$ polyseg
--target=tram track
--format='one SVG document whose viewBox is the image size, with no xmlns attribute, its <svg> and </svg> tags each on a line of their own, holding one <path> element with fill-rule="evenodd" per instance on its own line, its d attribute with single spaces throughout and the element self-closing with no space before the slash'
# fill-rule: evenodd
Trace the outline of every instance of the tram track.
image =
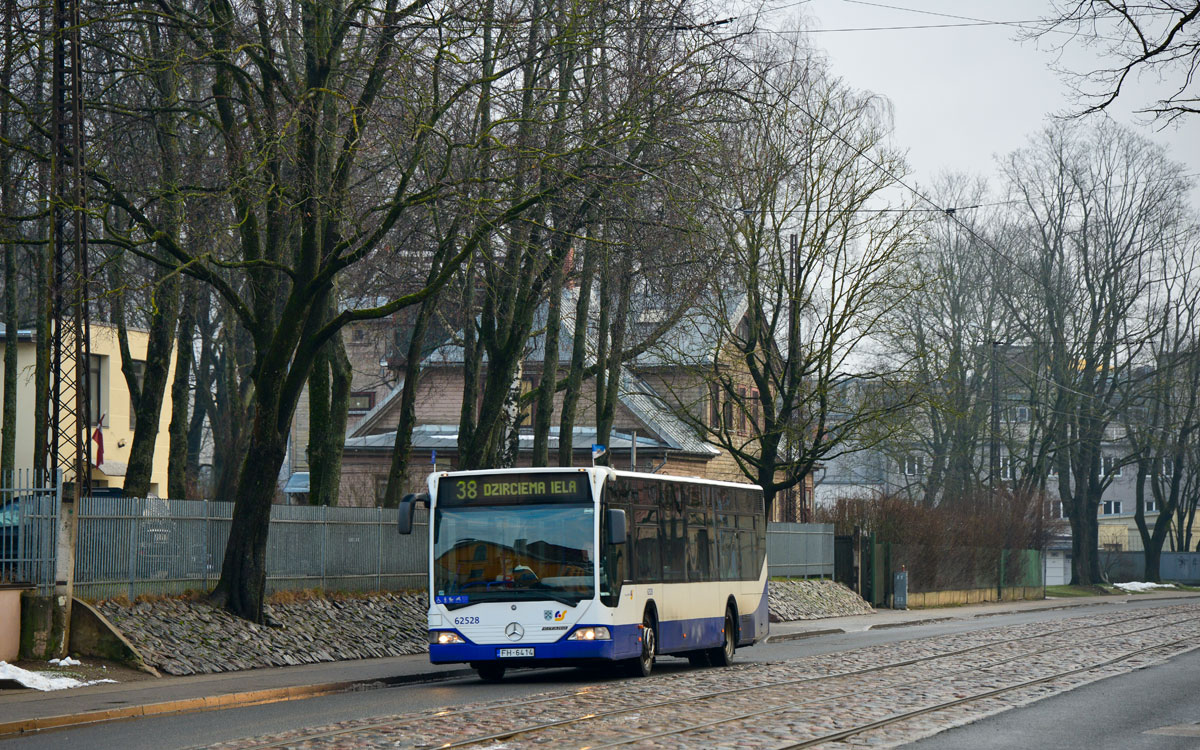
<svg viewBox="0 0 1200 750">
<path fill-rule="evenodd" d="M 857 676 L 960 656 L 969 653 L 1019 642 L 1056 636 L 1084 629 L 1094 630 L 1098 627 L 1107 627 L 1156 617 L 1155 615 L 1134 617 L 1100 625 L 1081 626 L 1013 639 L 1006 639 L 926 657 L 922 657 L 861 669 L 819 676 L 754 685 L 664 701 L 630 707 L 592 713 L 582 716 L 546 722 L 482 736 L 430 746 L 445 750 L 455 750 L 491 742 L 500 742 L 523 735 L 621 715 L 633 712 L 678 706 L 682 703 L 693 703 L 747 693 L 759 693 L 766 690 Z M 656 734 L 611 744 L 618 746 L 666 735 Z M 1021 654 L 995 663 L 1008 663 L 1030 655 Z M 735 718 L 705 723 L 703 727 L 739 720 Z M 753 712 L 745 716 L 765 714 L 780 709 L 774 708 Z M 976 666 L 951 674 L 960 674 L 978 671 L 981 667 Z M 1126 633 L 1140 632 L 1157 628 L 1144 628 Z M 1189 617 L 1183 621 L 1200 620 L 1200 617 Z M 590 748 L 606 747 L 610 745 L 594 745 Z"/>
<path fill-rule="evenodd" d="M 1014 685 L 908 712 L 883 720 L 805 741 L 775 748 L 771 750 L 789 750 L 811 747 L 829 742 L 836 742 L 852 736 L 933 712 L 1067 677 L 1080 673 L 1103 668 L 1154 650 L 1170 647 L 1188 641 L 1191 637 L 1165 643 L 1160 643 L 1104 661 Z M 605 750 L 688 733 L 781 712 L 789 712 L 805 706 L 817 706 L 868 692 L 882 692 L 895 689 L 895 685 L 890 684 L 876 688 L 859 689 L 852 692 L 823 696 L 817 699 L 774 706 L 671 730 L 640 735 L 606 743 L 586 745 L 587 750 Z M 1067 645 L 1030 654 L 1020 654 L 982 666 L 975 666 L 949 673 L 908 682 L 909 686 L 923 682 L 969 674 L 995 668 L 1033 656 L 1040 656 L 1072 645 Z M 1149 629 L 1130 631 L 1122 635 L 1129 635 Z M 1199 616 L 1182 622 L 1200 620 Z M 462 747 L 465 745 L 451 745 L 447 747 Z"/>
<path fill-rule="evenodd" d="M 1163 618 L 1179 615 L 1180 620 L 1170 622 L 1168 626 L 1195 621 L 1200 617 L 1186 616 L 1194 607 L 1181 606 L 1168 612 L 1158 611 L 1133 617 L 1093 618 L 1082 624 L 1003 639 L 862 668 L 755 684 L 682 697 L 591 712 L 581 709 L 581 715 L 533 723 L 497 732 L 478 734 L 464 739 L 433 742 L 423 746 L 450 750 L 506 740 L 642 711 L 671 708 L 749 693 L 761 695 L 765 691 L 801 686 L 805 684 L 842 679 L 954 658 L 975 652 L 1066 635 L 1077 631 L 1113 628 L 1132 622 L 1153 619 L 1157 625 L 1110 636 L 1128 635 L 1163 628 Z M 395 731 L 452 716 L 452 711 L 393 717 L 386 721 L 294 735 L 280 741 L 252 745 L 258 748 L 277 748 L 360 732 L 380 730 Z M 590 745 L 594 748 L 621 746 L 720 725 L 797 707 L 793 701 L 785 707 L 776 706 L 661 733 L 645 734 L 606 744 Z M 479 711 L 496 712 L 561 702 L 565 696 L 558 694 L 529 700 L 501 702 L 480 706 Z M 998 661 L 991 665 L 976 665 L 947 675 L 941 674 L 926 679 L 946 679 L 950 676 L 975 672 L 1067 647 L 1071 644 L 1035 652 L 1025 652 Z M 608 688 L 590 688 L 573 692 L 569 697 L 585 696 L 603 701 L 609 693 L 629 693 L 629 683 L 623 682 Z M 813 703 L 844 698 L 844 695 L 814 699 Z M 924 710 L 913 715 L 941 709 L 943 705 Z M 1000 690 L 1006 692 L 1023 686 L 1012 686 Z M 1097 669 L 1103 666 L 1092 665 L 1080 669 Z M 910 716 L 904 716 L 889 721 L 902 721 Z M 858 729 L 855 733 L 871 730 L 867 727 Z M 1128 654 L 1121 658 L 1132 658 L 1135 654 Z M 826 738 L 822 742 L 838 740 Z"/>
</svg>

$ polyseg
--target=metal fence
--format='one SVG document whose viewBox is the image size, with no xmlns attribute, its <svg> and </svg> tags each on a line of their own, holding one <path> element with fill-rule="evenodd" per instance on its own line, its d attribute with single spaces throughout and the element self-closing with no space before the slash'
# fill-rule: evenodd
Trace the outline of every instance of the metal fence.
<svg viewBox="0 0 1200 750">
<path fill-rule="evenodd" d="M 1101 550 L 1099 555 L 1101 569 L 1111 582 L 1145 581 L 1145 557 L 1143 551 L 1133 552 L 1126 551 L 1118 552 Z M 1200 552 L 1173 552 L 1163 551 L 1160 556 L 1159 571 L 1161 581 L 1191 584 L 1200 583 Z"/>
<path fill-rule="evenodd" d="M 90 599 L 173 594 L 210 589 L 218 579 L 231 523 L 232 503 L 110 497 L 83 498 L 79 506 L 75 569 L 75 595 Z M 266 560 L 268 592 L 319 588 L 345 591 L 419 589 L 427 585 L 428 511 L 418 508 L 414 533 L 403 537 L 396 532 L 397 511 L 374 508 L 272 506 Z M 772 523 L 767 533 L 771 576 L 833 576 L 833 525 L 827 524 Z"/>
<path fill-rule="evenodd" d="M 75 591 L 78 596 L 90 599 L 181 593 L 188 590 L 207 591 L 218 579 L 231 523 L 233 503 L 219 502 L 96 497 L 80 501 L 76 553 Z M 396 532 L 397 510 L 298 506 L 272 506 L 266 560 L 268 592 L 293 589 L 362 590 L 389 590 L 423 588 L 426 582 L 427 535 L 418 530 L 408 537 Z M 417 526 L 427 529 L 427 511 L 418 509 Z"/>
<path fill-rule="evenodd" d="M 834 524 L 779 523 L 768 523 L 767 536 L 768 566 L 770 576 L 803 577 L 834 577 Z"/>
<path fill-rule="evenodd" d="M 0 582 L 7 584 L 27 584 L 35 587 L 40 594 L 48 595 L 54 586 L 56 570 L 59 494 L 57 487 L 44 487 L 28 469 L 15 472 L 8 472 L 0 480 Z"/>
</svg>

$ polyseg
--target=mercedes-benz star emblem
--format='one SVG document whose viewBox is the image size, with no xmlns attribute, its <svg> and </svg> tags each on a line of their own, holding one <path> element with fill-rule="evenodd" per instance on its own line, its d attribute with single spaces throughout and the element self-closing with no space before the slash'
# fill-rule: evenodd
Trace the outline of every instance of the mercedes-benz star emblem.
<svg viewBox="0 0 1200 750">
<path fill-rule="evenodd" d="M 507 625 L 504 632 L 509 639 L 513 641 L 520 640 L 524 634 L 524 629 L 518 622 L 512 622 Z"/>
</svg>

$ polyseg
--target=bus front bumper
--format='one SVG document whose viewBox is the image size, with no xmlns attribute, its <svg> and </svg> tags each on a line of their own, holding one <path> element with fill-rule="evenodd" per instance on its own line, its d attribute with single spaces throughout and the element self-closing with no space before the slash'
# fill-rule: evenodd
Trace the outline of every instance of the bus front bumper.
<svg viewBox="0 0 1200 750">
<path fill-rule="evenodd" d="M 637 626 L 613 627 L 613 638 L 604 640 L 570 640 L 566 637 L 551 643 L 536 643 L 476 644 L 460 634 L 468 642 L 451 644 L 430 644 L 429 651 L 431 663 L 440 664 L 497 661 L 515 665 L 536 663 L 541 664 L 552 662 L 573 663 L 630 658 L 638 655 L 640 647 L 637 637 Z M 517 656 L 509 655 L 517 653 L 517 649 L 533 649 L 533 655 L 524 654 Z"/>
</svg>

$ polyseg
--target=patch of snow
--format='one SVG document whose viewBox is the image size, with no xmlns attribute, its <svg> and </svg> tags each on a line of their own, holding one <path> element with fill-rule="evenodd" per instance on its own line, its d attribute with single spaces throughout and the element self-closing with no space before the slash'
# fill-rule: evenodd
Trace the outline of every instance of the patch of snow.
<svg viewBox="0 0 1200 750">
<path fill-rule="evenodd" d="M 78 666 L 82 664 L 82 662 L 73 658 L 68 656 L 61 659 L 56 658 L 49 660 L 49 664 L 66 667 L 67 666 Z"/>
<path fill-rule="evenodd" d="M 45 674 L 31 671 L 0 661 L 0 680 L 13 680 L 28 688 L 44 691 L 49 691 L 67 689 L 102 683 L 112 683 L 116 680 L 105 679 L 90 681 L 83 681 L 68 677 L 49 676 Z"/>
<path fill-rule="evenodd" d="M 1147 582 L 1128 582 L 1126 583 L 1118 583 L 1114 584 L 1115 587 L 1128 592 L 1142 592 L 1162 588 L 1166 588 L 1171 589 L 1176 587 L 1172 584 L 1166 584 Z"/>
</svg>

